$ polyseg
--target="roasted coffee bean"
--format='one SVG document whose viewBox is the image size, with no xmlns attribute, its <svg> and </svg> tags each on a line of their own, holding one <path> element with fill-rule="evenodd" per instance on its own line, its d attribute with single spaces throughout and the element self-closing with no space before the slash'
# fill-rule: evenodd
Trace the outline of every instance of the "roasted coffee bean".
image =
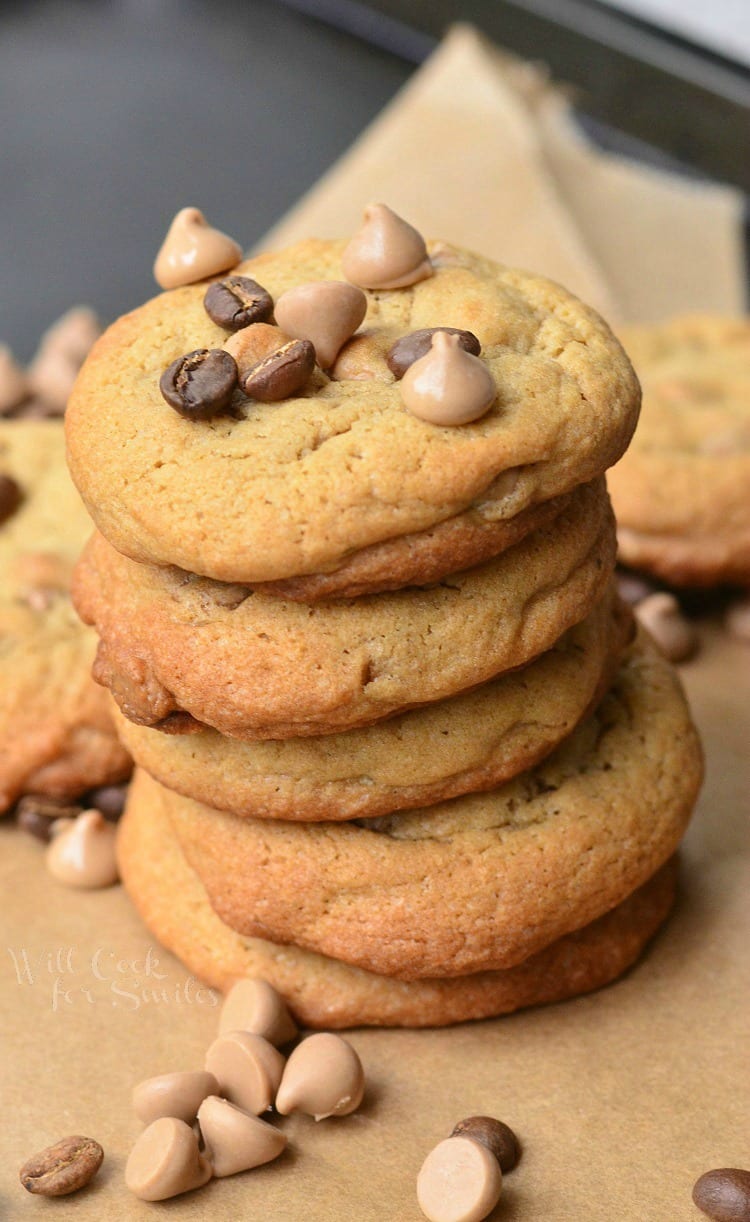
<svg viewBox="0 0 750 1222">
<path fill-rule="evenodd" d="M 86 800 L 86 807 L 97 809 L 109 822 L 117 822 L 123 813 L 128 789 L 127 785 L 106 785 L 95 788 L 88 793 Z"/>
<path fill-rule="evenodd" d="M 16 511 L 22 500 L 22 492 L 20 486 L 11 476 L 0 474 L 0 525 Z"/>
<path fill-rule="evenodd" d="M 67 1195 L 87 1185 L 98 1171 L 104 1156 L 102 1147 L 92 1139 L 80 1136 L 70 1136 L 43 1150 L 28 1160 L 20 1169 L 19 1176 L 22 1184 L 30 1193 L 53 1197 Z"/>
<path fill-rule="evenodd" d="M 311 375 L 315 365 L 315 348 L 309 340 L 292 340 L 264 358 L 249 370 L 241 386 L 248 397 L 265 402 L 274 402 L 291 396 L 303 387 Z"/>
<path fill-rule="evenodd" d="M 750 1171 L 736 1168 L 723 1168 L 710 1171 L 702 1175 L 695 1183 L 692 1194 L 693 1201 L 697 1207 L 715 1222 L 750 1222 Z"/>
<path fill-rule="evenodd" d="M 222 349 L 199 349 L 178 358 L 169 366 L 160 379 L 160 390 L 167 403 L 189 420 L 207 420 L 222 413 L 229 405 L 238 382 L 238 373 L 236 363 L 231 355 Z"/>
<path fill-rule="evenodd" d="M 450 1136 L 455 1137 L 467 1137 L 482 1144 L 495 1156 L 504 1175 L 514 1169 L 520 1159 L 520 1148 L 515 1133 L 504 1123 L 489 1116 L 473 1116 L 460 1121 L 454 1128 Z"/>
<path fill-rule="evenodd" d="M 204 297 L 204 307 L 210 318 L 219 326 L 230 331 L 236 331 L 254 323 L 266 321 L 271 315 L 273 308 L 273 302 L 269 293 L 252 278 L 240 276 L 229 276 L 210 285 Z"/>
<path fill-rule="evenodd" d="M 461 348 L 477 357 L 481 351 L 480 342 L 472 332 L 450 327 L 420 329 L 399 339 L 392 346 L 386 356 L 386 363 L 396 378 L 400 379 L 414 362 L 423 357 L 430 351 L 433 336 L 438 330 L 459 336 Z"/>
<path fill-rule="evenodd" d="M 15 808 L 16 822 L 20 828 L 46 843 L 52 838 L 54 820 L 65 818 L 74 819 L 82 810 L 82 806 L 41 795 L 29 795 L 22 796 Z"/>
</svg>

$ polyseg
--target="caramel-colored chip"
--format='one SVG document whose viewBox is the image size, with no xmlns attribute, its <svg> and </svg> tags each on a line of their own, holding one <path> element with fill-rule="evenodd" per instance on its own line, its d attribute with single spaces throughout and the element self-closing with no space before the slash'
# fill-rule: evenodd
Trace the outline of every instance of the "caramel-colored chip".
<svg viewBox="0 0 750 1222">
<path fill-rule="evenodd" d="M 278 1047 L 290 1042 L 297 1034 L 297 1028 L 280 994 L 267 981 L 256 978 L 247 978 L 236 982 L 225 997 L 220 1014 L 219 1033 L 224 1034 L 233 1031 L 246 1031 L 260 1036 Z"/>
<path fill-rule="evenodd" d="M 453 1136 L 444 1140 L 429 1153 L 422 1166 L 417 1181 L 417 1198 L 421 1209 L 430 1222 L 481 1222 L 494 1208 L 500 1197 L 502 1185 L 502 1173 L 496 1158 L 485 1146 L 468 1138 Z"/>
<path fill-rule="evenodd" d="M 64 831 L 53 837 L 46 854 L 46 862 L 49 872 L 59 881 L 69 886 L 88 889 L 110 886 L 119 879 L 115 853 L 116 829 L 96 810 L 88 810 L 81 813 Z"/>
<path fill-rule="evenodd" d="M 222 1177 L 251 1169 L 273 1160 L 283 1152 L 287 1143 L 286 1136 L 273 1126 L 226 1100 L 213 1095 L 203 1101 L 198 1112 L 198 1122 L 211 1159 L 214 1176 Z"/>
<path fill-rule="evenodd" d="M 219 1090 L 215 1076 L 207 1071 L 189 1071 L 163 1074 L 140 1082 L 132 1091 L 133 1108 L 139 1120 L 146 1124 L 165 1116 L 181 1119 L 187 1123 L 193 1123 L 203 1099 Z"/>
<path fill-rule="evenodd" d="M 269 1108 L 281 1081 L 285 1060 L 272 1044 L 260 1036 L 244 1031 L 234 1031 L 220 1035 L 209 1048 L 205 1060 L 205 1069 L 214 1075 L 219 1085 L 219 1093 L 248 1112 L 257 1115 Z"/>
<path fill-rule="evenodd" d="M 242 253 L 241 247 L 231 238 L 209 225 L 201 211 L 194 207 L 187 207 L 179 211 L 172 222 L 154 264 L 154 277 L 163 289 L 172 289 L 183 285 L 187 285 L 228 270 L 240 260 Z"/>
<path fill-rule="evenodd" d="M 407 287 L 432 275 L 432 267 L 422 235 L 383 203 L 371 203 L 365 208 L 363 226 L 346 247 L 342 256 L 342 268 L 347 279 L 353 283 L 372 290 L 387 290 Z"/>
<path fill-rule="evenodd" d="M 497 390 L 494 379 L 486 365 L 464 348 L 460 334 L 443 331 L 435 331 L 429 352 L 410 366 L 401 382 L 401 397 L 406 407 L 419 418 L 434 424 L 451 426 L 466 424 L 478 419 L 486 413 L 495 401 Z"/>
<path fill-rule="evenodd" d="M 353 1112 L 361 1103 L 365 1085 L 364 1072 L 359 1057 L 347 1040 L 330 1033 L 318 1033 L 302 1041 L 292 1053 L 287 1062 L 276 1099 L 276 1108 L 283 1116 L 297 1110 L 321 1120 L 333 1116 L 342 1116 Z"/>
<path fill-rule="evenodd" d="M 293 338 L 310 340 L 314 346 L 318 363 L 324 370 L 331 367 L 344 344 L 356 331 L 364 319 L 367 309 L 367 299 L 361 289 L 339 281 L 325 280 L 305 283 L 288 290 L 279 297 L 275 305 L 275 319 L 280 328 Z"/>
<path fill-rule="evenodd" d="M 172 1117 L 161 1117 L 148 1126 L 137 1139 L 126 1164 L 125 1181 L 128 1188 L 139 1198 L 146 1201 L 165 1200 L 202 1186 L 211 1178 L 212 1170 L 209 1160 L 200 1151 L 197 1137 L 192 1127 L 183 1121 Z"/>
</svg>

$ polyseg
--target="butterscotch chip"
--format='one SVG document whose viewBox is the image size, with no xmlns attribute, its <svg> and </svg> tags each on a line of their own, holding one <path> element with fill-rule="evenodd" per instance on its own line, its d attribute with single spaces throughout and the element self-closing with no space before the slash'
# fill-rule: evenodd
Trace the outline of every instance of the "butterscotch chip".
<svg viewBox="0 0 750 1222">
<path fill-rule="evenodd" d="M 133 1088 L 132 1103 L 136 1116 L 146 1125 L 164 1116 L 177 1118 L 189 1124 L 195 1120 L 199 1107 L 206 1097 L 217 1092 L 218 1084 L 213 1074 L 205 1071 L 189 1071 L 163 1074 L 143 1081 Z"/>
<path fill-rule="evenodd" d="M 243 974 L 262 975 L 289 998 L 301 1022 L 310 1027 L 331 1029 L 365 1025 L 429 1027 L 512 1012 L 520 1007 L 561 1000 L 608 984 L 631 965 L 667 915 L 673 902 L 676 878 L 675 861 L 670 861 L 630 897 L 588 926 L 564 937 L 512 969 L 410 983 L 371 973 L 296 947 L 240 935 L 219 919 L 198 879 L 181 852 L 164 805 L 165 792 L 145 775 L 137 772 L 119 835 L 120 864 L 125 885 L 143 920 L 154 936 L 181 958 L 190 971 L 217 988 L 227 990 Z"/>
<path fill-rule="evenodd" d="M 266 980 L 249 978 L 236 981 L 223 1001 L 218 1028 L 220 1034 L 238 1030 L 247 1031 L 260 1036 L 277 1047 L 289 1043 L 298 1033 L 296 1025 L 290 1015 L 283 999 L 275 989 Z"/>
<path fill-rule="evenodd" d="M 417 1180 L 417 1197 L 421 1210 L 431 1222 L 481 1222 L 494 1208 L 500 1198 L 502 1187 L 502 1173 L 496 1158 L 485 1146 L 464 1137 L 452 1136 L 435 1147 L 424 1161 Z"/>
<path fill-rule="evenodd" d="M 364 223 L 359 232 L 350 240 L 342 254 L 342 268 L 347 279 L 365 288 L 376 290 L 405 288 L 432 275 L 432 268 L 424 239 L 418 231 L 384 204 L 371 202 L 364 210 Z"/>
<path fill-rule="evenodd" d="M 477 357 L 466 351 L 459 335 L 437 330 L 433 336 L 430 351 L 409 367 L 401 382 L 401 393 L 404 404 L 414 415 L 435 425 L 456 426 L 471 423 L 486 414 L 497 395 L 497 387 L 488 369 Z"/>
<path fill-rule="evenodd" d="M 287 1146 L 286 1136 L 276 1128 L 232 1103 L 216 1096 L 209 1096 L 201 1104 L 198 1114 L 200 1129 L 208 1150 L 215 1176 L 224 1177 L 262 1165 L 278 1157 Z"/>
<path fill-rule="evenodd" d="M 357 1053 L 347 1041 L 335 1034 L 319 1033 L 303 1040 L 292 1052 L 285 1066 L 275 1102 L 276 1109 L 282 1116 L 298 1110 L 314 1117 L 316 1121 L 331 1117 L 348 1115 L 359 1107 L 363 1097 L 365 1086 L 364 1070 Z"/>
<path fill-rule="evenodd" d="M 78 378 L 66 414 L 72 474 L 100 530 L 116 548 L 142 562 L 172 565 L 225 582 L 260 582 L 331 572 L 364 547 L 429 530 L 469 511 L 482 513 L 489 498 L 493 519 L 508 521 L 521 511 L 597 478 L 624 451 L 636 422 L 640 395 L 633 371 L 609 329 L 597 315 L 554 284 L 462 252 L 459 260 L 436 267 L 433 275 L 397 292 L 365 292 L 365 330 L 385 332 L 389 345 L 418 329 L 449 326 L 474 332 L 502 400 L 471 428 L 443 432 L 404 412 L 398 383 L 373 379 L 334 381 L 316 373 L 304 395 L 274 407 L 272 429 L 267 410 L 247 405 L 240 416 L 189 432 L 162 401 L 157 384 L 164 369 L 185 352 L 224 345 L 227 335 L 204 312 L 202 284 L 160 296 L 115 323 L 97 344 Z M 344 243 L 312 240 L 240 264 L 236 272 L 261 282 L 277 303 L 276 321 L 286 330 L 278 302 L 285 293 L 307 283 L 340 281 Z M 517 473 L 512 494 L 492 496 L 493 483 L 510 469 Z M 113 445 L 113 438 L 132 438 L 129 445 Z"/>
<path fill-rule="evenodd" d="M 68 886 L 86 889 L 93 889 L 109 886 L 119 880 L 115 849 L 116 828 L 95 809 L 83 812 L 63 828 L 59 835 L 53 837 L 46 854 L 46 867 L 54 878 Z"/>
<path fill-rule="evenodd" d="M 139 1199 L 150 1201 L 166 1200 L 204 1185 L 212 1176 L 211 1162 L 200 1151 L 197 1137 L 192 1127 L 183 1121 L 172 1117 L 162 1117 L 150 1124 L 140 1135 L 130 1153 L 125 1170 L 125 1184 Z"/>
<path fill-rule="evenodd" d="M 187 207 L 178 212 L 172 222 L 154 263 L 154 277 L 164 290 L 191 284 L 229 269 L 240 260 L 242 251 L 240 245 L 225 234 L 210 226 L 199 208 Z"/>
<path fill-rule="evenodd" d="M 330 280 L 307 282 L 286 291 L 276 301 L 274 311 L 277 324 L 292 337 L 312 342 L 319 365 L 324 369 L 330 368 L 343 345 L 354 333 L 362 322 L 367 311 L 367 299 L 362 291 L 349 284 Z"/>
<path fill-rule="evenodd" d="M 235 1031 L 222 1034 L 212 1043 L 206 1055 L 205 1068 L 214 1075 L 219 1085 L 219 1093 L 248 1112 L 258 1115 L 269 1107 L 279 1086 L 284 1066 L 284 1059 L 272 1044 L 260 1036 L 244 1031 Z"/>
</svg>

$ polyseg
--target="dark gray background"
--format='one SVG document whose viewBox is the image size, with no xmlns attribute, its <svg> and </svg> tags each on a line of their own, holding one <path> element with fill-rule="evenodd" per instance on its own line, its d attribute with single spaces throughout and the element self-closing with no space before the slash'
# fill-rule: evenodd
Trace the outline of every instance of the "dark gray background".
<svg viewBox="0 0 750 1222">
<path fill-rule="evenodd" d="M 559 79 L 574 83 L 587 128 L 601 143 L 657 161 L 666 149 L 684 165 L 744 186 L 749 175 L 747 145 L 750 128 L 750 73 L 606 9 L 594 0 L 270 0 L 0 0 L 0 336 L 22 361 L 29 358 L 42 331 L 73 303 L 91 304 L 106 322 L 155 292 L 151 264 L 173 214 L 188 203 L 200 207 L 211 221 L 249 248 L 346 148 L 406 80 L 450 22 L 466 17 L 517 54 L 546 61 Z"/>
<path fill-rule="evenodd" d="M 409 76 L 413 65 L 268 0 L 228 3 L 193 0 L 68 0 L 42 3 L 0 3 L 0 337 L 23 361 L 31 355 L 41 331 L 73 303 L 91 304 L 107 321 L 156 292 L 150 266 L 173 214 L 188 203 L 200 207 L 214 224 L 248 247 L 319 177 Z"/>
</svg>

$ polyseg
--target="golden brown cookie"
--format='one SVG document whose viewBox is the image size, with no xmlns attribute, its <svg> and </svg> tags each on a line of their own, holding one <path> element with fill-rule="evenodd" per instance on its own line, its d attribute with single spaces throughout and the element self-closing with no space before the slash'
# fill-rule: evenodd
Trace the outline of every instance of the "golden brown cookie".
<svg viewBox="0 0 750 1222">
<path fill-rule="evenodd" d="M 78 380 L 65 418 L 72 475 L 102 533 L 120 550 L 143 563 L 170 564 L 223 581 L 257 582 L 331 572 L 362 548 L 431 529 L 468 511 L 489 521 L 506 519 L 601 475 L 623 452 L 636 422 L 639 400 L 638 384 L 618 342 L 598 315 L 555 284 L 443 245 L 432 276 L 408 288 L 367 293 L 363 356 L 356 337 L 327 374 L 317 371 L 299 396 L 266 404 L 235 394 L 234 413 L 203 421 L 187 420 L 165 402 L 158 387 L 162 373 L 173 361 L 197 349 L 223 347 L 229 333 L 211 321 L 203 305 L 206 282 L 169 291 L 116 322 L 95 346 Z M 482 356 L 499 389 L 494 407 L 477 422 L 455 428 L 429 424 L 408 411 L 382 354 L 395 340 L 418 329 L 437 326 L 472 330 L 482 344 Z M 234 270 L 259 280 L 276 301 L 284 291 L 310 281 L 341 280 L 342 242 L 308 240 L 283 252 L 259 256 Z"/>
<path fill-rule="evenodd" d="M 165 724 L 172 713 L 182 711 L 230 736 L 254 738 L 275 738 L 324 733 L 364 725 L 400 711 L 450 696 L 523 664 L 552 646 L 566 629 L 583 618 L 607 588 L 614 559 L 614 527 L 602 480 L 577 491 L 568 510 L 495 560 L 453 576 L 435 586 L 308 605 L 284 601 L 174 570 L 141 565 L 120 555 L 97 533 L 77 566 L 73 596 L 84 621 L 94 624 L 101 639 L 94 676 L 109 687 L 127 717 L 143 724 Z"/>
<path fill-rule="evenodd" d="M 2 661 L 0 688 L 0 812 L 7 810 L 24 792 L 57 797 L 77 796 L 91 787 L 122 779 L 129 771 L 129 758 L 116 739 L 106 696 L 89 676 L 96 649 L 96 635 L 81 624 L 70 602 L 69 587 L 73 564 L 90 529 L 90 522 L 65 467 L 63 430 L 60 421 L 20 420 L 0 422 L 0 481 L 12 479 L 19 489 L 19 503 L 0 524 L 0 654 Z"/>
<path fill-rule="evenodd" d="M 411 979 L 511 968 L 557 939 L 601 916 L 644 882 L 674 852 L 684 832 L 703 775 L 701 750 L 676 673 L 642 634 L 630 650 L 607 697 L 544 762 L 490 793 L 471 794 L 431 807 L 356 823 L 297 824 L 238 818 L 164 790 L 163 800 L 187 859 L 200 878 L 218 915 L 239 932 L 305 947 L 378 973 Z"/>
<path fill-rule="evenodd" d="M 221 921 L 212 908 L 200 881 L 184 859 L 169 823 L 162 800 L 165 790 L 138 771 L 130 790 L 128 808 L 120 825 L 118 841 L 119 863 L 124 884 L 149 930 L 197 976 L 223 991 L 243 975 L 265 978 L 284 995 L 298 1020 L 307 1026 L 332 1029 L 364 1025 L 419 1027 L 436 1026 L 509 1013 L 521 1007 L 562 1000 L 603 986 L 616 978 L 632 964 L 669 913 L 674 894 L 676 870 L 673 859 L 619 905 L 589 925 L 562 938 L 513 969 L 457 977 L 407 982 L 373 974 L 312 952 L 240 935 Z"/>
<path fill-rule="evenodd" d="M 704 316 L 686 316 L 652 327 L 632 327 L 623 331 L 623 340 L 642 380 L 644 395 L 642 416 L 629 450 L 609 474 L 609 485 L 617 517 L 620 554 L 626 564 L 649 571 L 674 585 L 707 586 L 722 583 L 750 584 L 750 320 Z"/>
<path fill-rule="evenodd" d="M 450 798 L 461 793 L 492 788 L 538 762 L 564 738 L 607 689 L 633 629 L 631 615 L 610 591 L 582 623 L 573 627 L 551 649 L 530 664 L 468 692 L 359 729 L 330 735 L 280 740 L 245 741 L 227 738 L 206 726 L 189 735 L 167 735 L 131 722 L 116 711 L 115 720 L 120 737 L 139 765 L 171 789 L 215 807 L 242 815 L 303 821 L 332 821 L 385 814 Z"/>
</svg>

